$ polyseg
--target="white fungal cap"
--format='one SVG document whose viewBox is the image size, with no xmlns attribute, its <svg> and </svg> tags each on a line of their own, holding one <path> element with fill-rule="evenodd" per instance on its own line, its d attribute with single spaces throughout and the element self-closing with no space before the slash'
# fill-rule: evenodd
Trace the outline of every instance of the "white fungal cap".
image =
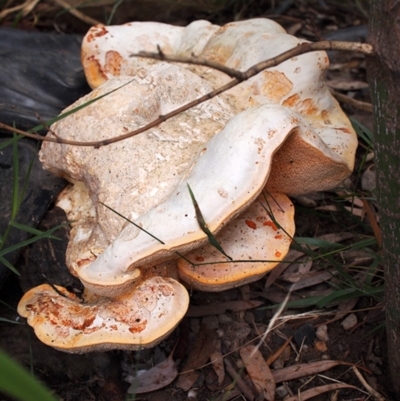
<svg viewBox="0 0 400 401">
<path fill-rule="evenodd" d="M 86 220 L 76 222 L 67 254 L 67 262 L 73 273 L 79 276 L 85 286 L 100 294 L 114 296 L 127 290 L 138 277 L 137 270 L 190 251 L 206 243 L 209 239 L 199 225 L 187 186 L 189 182 L 209 229 L 215 234 L 251 204 L 265 187 L 271 192 L 295 195 L 336 187 L 350 173 L 354 163 L 356 136 L 349 122 L 330 94 L 323 80 L 323 74 L 328 64 L 325 52 L 314 52 L 287 60 L 281 65 L 261 73 L 222 96 L 195 107 L 138 136 L 100 149 L 80 148 L 57 144 L 43 144 L 41 159 L 47 168 L 85 184 L 78 189 L 86 188 L 97 217 L 97 224 L 90 230 Z M 205 79 L 195 73 L 203 71 L 179 65 L 126 57 L 129 53 L 161 46 L 166 53 L 186 54 L 195 48 L 199 55 L 242 70 L 257 62 L 275 55 L 298 44 L 299 40 L 287 34 L 276 23 L 263 19 L 233 22 L 220 28 L 203 21 L 196 22 L 184 29 L 152 23 L 128 24 L 121 27 L 98 27 L 91 30 L 84 41 L 83 52 L 88 60 L 95 61 L 107 79 L 130 71 L 134 76 L 111 79 L 77 104 L 81 105 L 86 101 L 123 85 L 123 87 L 55 124 L 53 128 L 60 137 L 79 140 L 102 139 L 128 132 L 208 92 L 224 74 L 217 72 L 213 79 L 210 72 Z M 123 68 L 107 68 L 107 53 L 121 49 Z M 99 200 L 136 223 L 140 228 L 124 221 L 102 206 Z"/>
<path fill-rule="evenodd" d="M 78 273 L 85 286 L 97 293 L 105 295 L 114 295 L 115 291 L 124 290 L 121 281 L 126 280 L 126 286 L 130 281 L 129 272 L 140 266 L 155 264 L 159 261 L 176 257 L 176 252 L 183 254 L 206 243 L 208 238 L 199 224 L 194 205 L 188 189 L 189 183 L 209 230 L 215 233 L 249 206 L 258 196 L 267 182 L 274 154 L 294 130 L 306 132 L 307 127 L 300 126 L 296 116 L 288 110 L 280 107 L 262 106 L 244 111 L 231 119 L 224 129 L 210 140 L 188 174 L 176 188 L 168 199 L 137 219 L 134 225 L 128 224 L 108 248 L 94 262 L 82 266 Z"/>
</svg>

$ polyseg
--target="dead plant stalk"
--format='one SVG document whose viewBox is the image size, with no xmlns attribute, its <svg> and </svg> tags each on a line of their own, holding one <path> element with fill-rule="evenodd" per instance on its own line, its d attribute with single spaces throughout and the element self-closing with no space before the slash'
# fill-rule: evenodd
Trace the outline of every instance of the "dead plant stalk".
<svg viewBox="0 0 400 401">
<path fill-rule="evenodd" d="M 232 88 L 244 81 L 269 68 L 276 66 L 289 59 L 309 52 L 325 50 L 331 50 L 357 52 L 370 56 L 374 56 L 374 51 L 372 45 L 356 42 L 321 41 L 313 43 L 303 43 L 274 57 L 259 63 L 242 72 L 214 62 L 194 57 L 183 57 L 164 54 L 161 49 L 156 53 L 142 53 L 131 55 L 167 61 L 206 66 L 221 71 L 234 78 L 226 84 L 210 92 L 203 96 L 180 107 L 164 115 L 160 115 L 156 120 L 144 126 L 125 134 L 104 140 L 83 142 L 64 139 L 54 134 L 54 137 L 35 134 L 20 130 L 16 128 L 0 122 L 0 128 L 12 132 L 41 141 L 46 141 L 75 146 L 85 146 L 98 148 L 127 139 L 144 132 L 191 108 L 211 99 Z"/>
</svg>

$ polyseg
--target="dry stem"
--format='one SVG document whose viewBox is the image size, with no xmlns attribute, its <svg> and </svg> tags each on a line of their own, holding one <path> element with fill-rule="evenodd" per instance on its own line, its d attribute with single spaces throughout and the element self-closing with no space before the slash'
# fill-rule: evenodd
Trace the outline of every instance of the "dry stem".
<svg viewBox="0 0 400 401">
<path fill-rule="evenodd" d="M 53 137 L 49 136 L 45 137 L 16 129 L 0 122 L 0 128 L 42 141 L 47 141 L 78 146 L 92 146 L 97 148 L 129 138 L 144 132 L 189 109 L 201 103 L 211 99 L 228 90 L 268 68 L 274 67 L 291 58 L 308 52 L 324 50 L 334 50 L 360 52 L 370 56 L 374 54 L 373 49 L 371 45 L 354 42 L 321 41 L 313 43 L 303 43 L 277 56 L 261 62 L 249 68 L 247 71 L 241 72 L 213 62 L 193 57 L 186 57 L 166 55 L 160 49 L 158 53 L 141 53 L 132 56 L 146 57 L 170 61 L 195 64 L 207 66 L 221 71 L 234 78 L 234 79 L 219 88 L 164 115 L 160 115 L 156 120 L 142 127 L 120 136 L 110 138 L 105 140 L 85 142 L 68 140 L 58 137 Z"/>
</svg>

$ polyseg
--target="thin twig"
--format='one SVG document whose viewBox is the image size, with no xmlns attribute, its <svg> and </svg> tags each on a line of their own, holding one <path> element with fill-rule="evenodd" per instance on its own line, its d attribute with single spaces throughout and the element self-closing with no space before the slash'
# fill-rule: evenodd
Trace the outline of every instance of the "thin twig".
<svg viewBox="0 0 400 401">
<path fill-rule="evenodd" d="M 164 61 L 178 62 L 182 63 L 200 65 L 212 68 L 225 73 L 233 78 L 237 78 L 240 82 L 250 78 L 255 75 L 264 70 L 275 66 L 291 58 L 308 52 L 326 50 L 334 50 L 358 52 L 368 55 L 374 55 L 373 48 L 370 44 L 355 42 L 327 41 L 320 41 L 312 43 L 305 42 L 300 44 L 296 47 L 284 52 L 279 55 L 264 61 L 260 62 L 243 72 L 236 70 L 210 60 L 199 58 L 194 55 L 192 57 L 164 54 L 159 47 L 157 52 L 142 52 L 131 54 L 131 57 L 142 57 Z"/>
<path fill-rule="evenodd" d="M 277 56 L 257 64 L 253 66 L 244 72 L 231 70 L 231 74 L 234 74 L 235 78 L 226 84 L 164 115 L 160 115 L 156 120 L 142 127 L 120 136 L 110 138 L 105 140 L 85 142 L 68 140 L 60 138 L 45 137 L 19 130 L 0 122 L 0 128 L 39 140 L 78 146 L 91 146 L 98 148 L 129 138 L 144 132 L 187 110 L 215 97 L 244 81 L 256 75 L 260 72 L 268 68 L 274 67 L 291 58 L 309 52 L 321 50 L 333 50 L 361 52 L 367 55 L 374 55 L 372 45 L 350 42 L 321 41 L 313 43 L 303 43 Z M 154 58 L 175 61 L 181 61 L 183 58 L 166 55 L 160 51 L 157 53 L 153 53 Z M 205 65 L 215 68 L 219 65 L 215 63 Z M 224 67 L 224 72 L 229 71 Z M 145 53 L 139 55 L 143 57 Z M 184 58 L 185 62 L 187 62 L 187 58 Z"/>
<path fill-rule="evenodd" d="M 39 0 L 28 0 L 23 3 L 13 7 L 4 9 L 0 14 L 0 20 L 1 20 L 10 14 L 14 13 L 14 12 L 22 10 L 22 15 L 25 16 L 30 12 L 33 10 L 33 9 L 37 4 Z"/>
<path fill-rule="evenodd" d="M 72 6 L 67 2 L 63 0 L 52 0 L 58 5 L 77 18 L 89 25 L 92 26 L 96 25 L 101 24 L 101 22 L 93 18 L 86 15 L 74 7 Z"/>
<path fill-rule="evenodd" d="M 358 109 L 372 113 L 373 111 L 373 107 L 371 103 L 360 101 L 361 100 L 354 99 L 348 96 L 338 92 L 331 88 L 330 89 L 330 90 L 333 96 L 339 101 L 350 105 Z"/>
<path fill-rule="evenodd" d="M 364 378 L 356 367 L 357 366 L 352 366 L 352 368 L 357 377 L 370 394 L 378 400 L 380 401 L 384 401 L 385 400 L 383 396 L 382 396 L 368 384 Z"/>
</svg>

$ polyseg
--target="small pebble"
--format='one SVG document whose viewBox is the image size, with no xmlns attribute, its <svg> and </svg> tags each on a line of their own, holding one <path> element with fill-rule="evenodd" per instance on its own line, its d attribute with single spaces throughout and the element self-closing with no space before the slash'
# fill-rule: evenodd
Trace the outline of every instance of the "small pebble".
<svg viewBox="0 0 400 401">
<path fill-rule="evenodd" d="M 288 395 L 288 390 L 287 392 L 286 386 L 283 386 L 283 385 L 276 388 L 275 393 L 277 397 L 278 398 L 282 399 Z"/>
<path fill-rule="evenodd" d="M 316 335 L 319 340 L 324 342 L 328 342 L 329 341 L 329 337 L 327 331 L 327 325 L 322 325 L 318 327 L 316 331 Z"/>
<path fill-rule="evenodd" d="M 349 315 L 341 322 L 341 324 L 344 330 L 349 330 L 356 326 L 357 324 L 357 318 L 355 314 L 353 313 Z"/>
<path fill-rule="evenodd" d="M 272 364 L 272 367 L 275 369 L 282 369 L 284 366 L 284 361 L 281 359 L 280 358 L 276 359 Z"/>
</svg>

